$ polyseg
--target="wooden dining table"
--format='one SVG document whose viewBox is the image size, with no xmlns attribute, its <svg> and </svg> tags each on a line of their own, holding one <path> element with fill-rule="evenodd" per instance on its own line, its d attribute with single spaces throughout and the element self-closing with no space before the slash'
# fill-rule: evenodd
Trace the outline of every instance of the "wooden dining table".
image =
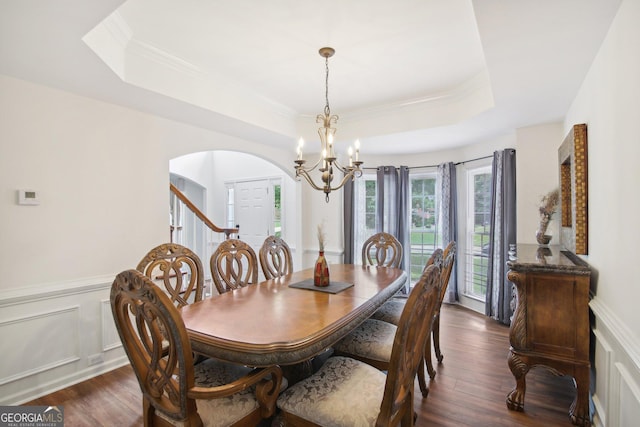
<svg viewBox="0 0 640 427">
<path fill-rule="evenodd" d="M 195 352 L 227 361 L 255 367 L 278 365 L 291 365 L 307 361 L 327 349 L 366 319 L 381 305 L 404 287 L 407 279 L 406 272 L 397 268 L 368 266 L 348 264 L 330 264 L 331 282 L 353 285 L 337 293 L 323 292 L 317 289 L 302 289 L 289 286 L 313 278 L 313 269 L 305 269 L 279 278 L 268 280 L 241 288 L 185 306 L 180 309 L 192 347 Z"/>
</svg>

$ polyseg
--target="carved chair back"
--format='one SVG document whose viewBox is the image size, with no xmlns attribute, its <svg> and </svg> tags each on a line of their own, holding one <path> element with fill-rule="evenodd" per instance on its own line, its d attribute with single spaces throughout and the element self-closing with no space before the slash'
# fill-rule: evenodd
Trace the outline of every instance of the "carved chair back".
<svg viewBox="0 0 640 427">
<path fill-rule="evenodd" d="M 412 420 L 414 414 L 413 405 L 414 381 L 419 368 L 422 369 L 423 353 L 414 349 L 423 349 L 430 334 L 433 322 L 433 315 L 437 301 L 440 285 L 440 270 L 438 266 L 430 265 L 424 272 L 409 295 L 401 316 L 395 336 L 386 381 L 383 400 L 376 425 L 381 426 L 401 425 L 401 421 Z"/>
<path fill-rule="evenodd" d="M 372 265 L 390 267 L 399 267 L 402 260 L 403 250 L 401 243 L 391 234 L 385 232 L 381 232 L 375 234 L 366 240 L 362 248 L 362 263 Z"/>
<path fill-rule="evenodd" d="M 145 426 L 149 418 L 154 419 L 156 409 L 171 419 L 201 423 L 194 400 L 188 398 L 187 391 L 194 386 L 193 358 L 190 343 L 180 314 L 167 295 L 146 276 L 135 270 L 128 270 L 117 275 L 113 283 L 110 297 L 113 317 L 124 348 L 139 382 L 143 394 Z"/>
<path fill-rule="evenodd" d="M 228 239 L 223 241 L 213 253 L 210 260 L 210 264 L 213 281 L 217 289 L 220 294 L 258 282 L 258 261 L 254 250 L 246 243 L 237 239 Z"/>
<path fill-rule="evenodd" d="M 186 247 L 173 243 L 166 243 L 151 249 L 138 264 L 136 269 L 148 277 L 157 284 L 161 283 L 172 301 L 178 308 L 190 303 L 202 300 L 204 291 L 204 279 L 202 263 L 197 255 Z"/>
<path fill-rule="evenodd" d="M 282 383 L 282 371 L 278 366 L 256 369 L 235 375 L 230 368 L 218 368 L 218 361 L 209 358 L 195 366 L 189 338 L 180 313 L 168 296 L 145 275 L 136 270 L 127 270 L 117 275 L 112 285 L 110 297 L 113 318 L 124 348 L 140 385 L 143 397 L 143 421 L 145 426 L 159 425 L 202 426 L 204 416 L 207 426 L 213 421 L 219 424 L 238 426 L 258 425 L 262 418 L 270 418 L 275 413 L 275 402 Z"/>
<path fill-rule="evenodd" d="M 440 293 L 436 310 L 436 315 L 439 315 L 440 309 L 441 306 L 448 287 L 448 282 L 449 282 L 456 257 L 457 246 L 455 241 L 451 241 L 447 246 L 444 251 L 443 256 L 442 266 L 441 281 Z"/>
<path fill-rule="evenodd" d="M 292 272 L 293 271 L 291 251 L 287 243 L 281 238 L 274 236 L 268 236 L 265 240 L 259 252 L 259 258 L 262 270 L 266 279 L 271 279 L 283 276 Z"/>
</svg>

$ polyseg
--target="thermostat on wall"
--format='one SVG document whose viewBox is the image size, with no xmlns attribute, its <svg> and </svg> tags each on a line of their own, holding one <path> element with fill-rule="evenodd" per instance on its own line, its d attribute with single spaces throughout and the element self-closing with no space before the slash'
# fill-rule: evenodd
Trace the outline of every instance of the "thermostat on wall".
<svg viewBox="0 0 640 427">
<path fill-rule="evenodd" d="M 39 196 L 37 192 L 33 190 L 18 190 L 18 205 L 39 205 L 40 203 Z"/>
</svg>

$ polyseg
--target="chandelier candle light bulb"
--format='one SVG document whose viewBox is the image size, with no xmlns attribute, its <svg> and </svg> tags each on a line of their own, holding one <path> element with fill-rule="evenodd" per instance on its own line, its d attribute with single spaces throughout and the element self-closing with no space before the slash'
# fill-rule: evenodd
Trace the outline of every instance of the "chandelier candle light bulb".
<svg viewBox="0 0 640 427">
<path fill-rule="evenodd" d="M 298 143 L 297 152 L 298 155 L 297 160 L 302 160 L 302 150 L 304 143 L 304 142 L 303 138 L 300 138 Z"/>
</svg>

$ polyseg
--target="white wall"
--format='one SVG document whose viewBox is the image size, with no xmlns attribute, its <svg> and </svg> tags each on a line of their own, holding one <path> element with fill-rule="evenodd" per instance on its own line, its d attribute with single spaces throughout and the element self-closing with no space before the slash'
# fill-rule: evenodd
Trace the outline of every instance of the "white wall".
<svg viewBox="0 0 640 427">
<path fill-rule="evenodd" d="M 640 117 L 640 56 L 637 51 L 640 44 L 640 2 L 636 0 L 624 0 L 606 38 L 566 117 L 564 128 L 565 135 L 574 124 L 587 123 L 588 144 L 589 220 L 589 254 L 585 258 L 597 274 L 597 292 L 590 305 L 595 315 L 596 379 L 596 392 L 594 398 L 596 409 L 595 424 L 606 426 L 624 426 L 637 424 L 640 414 L 640 311 L 637 307 L 640 295 L 637 273 L 633 267 L 637 261 L 637 249 L 640 236 L 637 217 L 640 210 L 640 196 L 637 187 L 640 182 L 640 141 L 638 137 L 638 121 Z"/>
</svg>

